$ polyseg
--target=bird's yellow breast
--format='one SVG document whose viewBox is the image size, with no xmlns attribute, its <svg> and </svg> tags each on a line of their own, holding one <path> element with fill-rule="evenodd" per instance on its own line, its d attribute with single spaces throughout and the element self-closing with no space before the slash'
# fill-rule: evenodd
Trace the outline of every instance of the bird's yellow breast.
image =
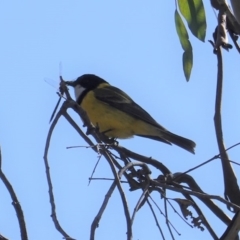
<svg viewBox="0 0 240 240">
<path fill-rule="evenodd" d="M 149 135 L 151 132 L 153 135 L 157 135 L 155 128 L 148 124 L 131 116 L 131 115 L 125 113 L 107 104 L 96 99 L 93 91 L 89 91 L 85 96 L 82 101 L 81 106 L 86 112 L 89 118 L 93 125 L 98 127 L 100 132 L 104 132 L 106 136 L 116 138 L 129 138 L 136 134 Z"/>
</svg>

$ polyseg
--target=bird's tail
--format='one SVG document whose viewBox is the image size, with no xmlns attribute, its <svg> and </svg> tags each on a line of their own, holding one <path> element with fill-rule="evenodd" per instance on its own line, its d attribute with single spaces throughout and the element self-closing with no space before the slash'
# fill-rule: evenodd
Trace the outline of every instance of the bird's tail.
<svg viewBox="0 0 240 240">
<path fill-rule="evenodd" d="M 163 138 L 172 143 L 190 152 L 194 154 L 194 149 L 196 145 L 193 141 L 183 137 L 177 135 L 167 131 L 166 132 L 162 132 Z"/>
</svg>

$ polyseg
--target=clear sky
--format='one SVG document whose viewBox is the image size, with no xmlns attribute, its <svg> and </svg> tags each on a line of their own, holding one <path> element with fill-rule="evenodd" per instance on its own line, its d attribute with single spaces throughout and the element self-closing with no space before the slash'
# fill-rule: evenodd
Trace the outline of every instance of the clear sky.
<svg viewBox="0 0 240 240">
<path fill-rule="evenodd" d="M 67 80 L 72 80 L 85 73 L 95 73 L 126 92 L 140 105 L 145 109 L 162 125 L 174 133 L 190 138 L 197 143 L 195 156 L 175 146 L 172 147 L 155 141 L 139 138 L 119 141 L 122 146 L 162 161 L 172 172 L 182 172 L 203 162 L 218 153 L 213 121 L 216 78 L 216 56 L 212 54 L 212 48 L 208 41 L 202 43 L 190 35 L 194 51 L 194 64 L 190 82 L 186 83 L 182 69 L 182 50 L 175 30 L 174 19 L 175 1 L 93 1 L 45 1 L 25 1 L 5 1 L 0 8 L 1 42 L 0 66 L 1 70 L 0 95 L 0 142 L 3 160 L 2 167 L 13 186 L 23 208 L 28 231 L 29 239 L 62 239 L 61 235 L 55 230 L 50 215 L 48 191 L 43 160 L 43 155 L 46 138 L 49 128 L 49 119 L 58 98 L 55 89 L 45 82 L 43 78 L 51 78 L 58 82 L 59 72 L 59 62 L 62 62 L 62 77 Z M 81 148 L 66 150 L 66 146 L 87 145 L 64 119 L 61 119 L 54 132 L 49 153 L 49 158 L 59 221 L 70 236 L 77 239 L 89 239 L 90 225 L 100 206 L 111 183 L 104 181 L 92 181 L 88 187 L 88 181 L 98 157 L 91 149 Z M 238 71 L 239 55 L 233 50 L 228 53 L 224 50 L 224 92 L 222 105 L 224 137 L 227 148 L 240 141 L 239 115 L 240 101 Z M 126 225 L 123 215 L 123 208 L 117 190 L 113 196 L 96 232 L 96 239 L 111 239 L 120 240 L 125 239 Z M 223 196 L 221 162 L 215 161 L 191 173 L 205 192 Z M 1 182 L 0 187 L 1 202 L 0 207 L 0 233 L 12 240 L 20 239 L 18 224 L 9 194 Z M 133 230 L 135 240 L 159 239 L 159 234 L 149 208 L 145 205 L 137 215 Z M 176 239 L 209 239 L 209 234 L 188 226 L 169 208 L 170 219 L 182 237 L 175 234 Z M 216 23 L 216 18 L 208 0 L 204 1 L 206 10 L 208 26 L 206 40 L 211 39 Z M 113 177 L 106 160 L 102 158 L 94 177 Z M 141 191 L 129 192 L 126 185 L 127 198 L 132 212 L 136 202 L 141 195 Z M 220 236 L 226 227 L 209 213 L 208 219 Z M 163 216 L 156 210 L 159 221 L 165 232 L 166 239 L 170 239 Z M 230 151 L 230 159 L 237 161 L 240 151 L 239 147 Z M 154 197 L 163 211 L 163 202 L 156 193 Z M 75 120 L 82 125 L 75 113 L 71 113 Z M 181 197 L 170 193 L 171 197 Z M 176 209 L 180 211 L 177 205 L 173 202 Z M 225 205 L 220 205 L 226 211 Z"/>
</svg>

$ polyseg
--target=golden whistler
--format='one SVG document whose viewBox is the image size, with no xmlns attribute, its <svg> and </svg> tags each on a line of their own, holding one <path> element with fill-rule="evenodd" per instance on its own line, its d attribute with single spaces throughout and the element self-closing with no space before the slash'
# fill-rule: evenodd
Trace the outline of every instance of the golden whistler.
<svg viewBox="0 0 240 240">
<path fill-rule="evenodd" d="M 74 88 L 75 95 L 77 103 L 85 110 L 92 124 L 98 127 L 99 131 L 110 138 L 115 138 L 124 139 L 132 137 L 135 135 L 163 142 L 168 144 L 172 143 L 194 154 L 194 148 L 196 144 L 190 140 L 172 133 L 158 123 L 142 108 L 136 103 L 124 92 L 118 88 L 112 86 L 105 80 L 93 74 L 85 74 L 79 77 L 78 77 L 76 81 L 67 81 L 65 84 Z"/>
</svg>

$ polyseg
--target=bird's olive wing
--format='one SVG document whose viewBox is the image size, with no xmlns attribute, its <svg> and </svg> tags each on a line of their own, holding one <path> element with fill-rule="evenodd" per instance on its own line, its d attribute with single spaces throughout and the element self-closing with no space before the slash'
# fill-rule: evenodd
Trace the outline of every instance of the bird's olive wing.
<svg viewBox="0 0 240 240">
<path fill-rule="evenodd" d="M 111 86 L 106 86 L 106 87 L 94 89 L 94 93 L 96 98 L 101 101 L 107 104 L 136 118 L 146 122 L 159 128 L 165 129 L 161 126 L 143 109 L 137 104 L 125 93 L 119 89 L 115 87 Z"/>
</svg>

